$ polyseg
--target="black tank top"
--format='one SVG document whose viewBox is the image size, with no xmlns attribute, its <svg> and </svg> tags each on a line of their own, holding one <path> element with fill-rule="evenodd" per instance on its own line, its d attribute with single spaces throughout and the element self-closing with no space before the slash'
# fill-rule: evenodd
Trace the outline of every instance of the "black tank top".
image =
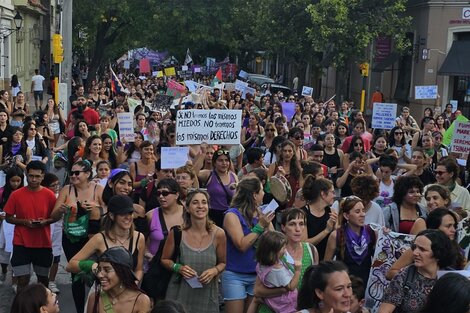
<svg viewBox="0 0 470 313">
<path fill-rule="evenodd" d="M 136 242 L 136 247 L 134 251 L 132 251 L 134 244 L 134 236 L 131 237 L 129 241 L 129 246 L 127 250 L 132 254 L 133 265 L 133 269 L 131 270 L 135 271 L 137 265 L 138 259 L 138 255 L 139 251 L 138 248 L 138 244 L 140 237 L 141 233 L 139 231 Z M 108 244 L 105 236 L 103 232 L 101 232 L 101 234 L 103 237 L 106 248 L 107 249 L 109 249 L 109 245 Z"/>
<path fill-rule="evenodd" d="M 323 158 L 322 163 L 328 167 L 331 168 L 336 166 L 338 169 L 340 166 L 340 157 L 337 149 L 335 147 L 335 152 L 332 154 L 327 154 L 325 150 Z"/>
<path fill-rule="evenodd" d="M 311 214 L 308 205 L 303 208 L 305 212 L 307 221 L 308 239 L 316 236 L 320 233 L 326 228 L 327 222 L 329 218 L 329 214 L 331 211 L 330 207 L 325 207 L 325 213 L 322 217 L 317 217 Z M 327 243 L 329 236 L 327 236 L 321 241 L 315 245 L 318 251 L 320 260 L 323 260 L 325 254 Z"/>
</svg>

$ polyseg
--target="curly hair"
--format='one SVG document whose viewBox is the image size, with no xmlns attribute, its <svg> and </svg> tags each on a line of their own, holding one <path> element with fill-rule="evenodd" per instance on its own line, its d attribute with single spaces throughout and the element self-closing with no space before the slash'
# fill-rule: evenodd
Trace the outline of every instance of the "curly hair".
<svg viewBox="0 0 470 313">
<path fill-rule="evenodd" d="M 393 202 L 396 203 L 398 208 L 400 207 L 406 195 L 410 189 L 414 188 L 418 188 L 421 194 L 423 191 L 424 186 L 418 176 L 414 175 L 408 176 L 402 176 L 398 178 L 394 185 L 394 193 L 392 199 Z"/>
<path fill-rule="evenodd" d="M 353 178 L 351 182 L 350 186 L 354 195 L 362 199 L 364 202 L 368 203 L 374 199 L 379 195 L 379 185 L 378 181 L 371 176 L 366 174 L 362 175 L 359 175 Z"/>
<path fill-rule="evenodd" d="M 457 254 L 459 253 L 452 244 L 451 241 L 442 231 L 434 229 L 426 229 L 417 234 L 415 241 L 418 237 L 423 236 L 431 241 L 431 249 L 434 257 L 437 261 L 437 263 L 440 269 L 443 269 L 452 265 L 456 263 Z"/>
</svg>

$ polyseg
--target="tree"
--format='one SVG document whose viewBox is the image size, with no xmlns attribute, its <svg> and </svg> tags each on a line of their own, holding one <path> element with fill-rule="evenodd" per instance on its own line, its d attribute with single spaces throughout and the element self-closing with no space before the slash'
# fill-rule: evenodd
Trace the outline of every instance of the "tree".
<svg viewBox="0 0 470 313">
<path fill-rule="evenodd" d="M 79 1 L 74 1 L 74 27 L 77 31 L 73 34 L 74 50 L 83 53 L 82 57 L 89 57 L 89 78 L 93 77 L 104 70 L 105 64 L 126 52 L 130 47 L 138 47 L 140 42 L 144 42 L 146 38 L 141 30 L 142 28 L 148 26 L 143 22 L 151 17 L 148 8 L 148 1 L 144 0 L 81 0 Z M 90 84 L 92 79 L 89 79 Z"/>
<path fill-rule="evenodd" d="M 324 53 L 325 65 L 333 66 L 337 71 L 337 93 L 339 97 L 344 96 L 345 85 L 347 81 L 348 71 L 352 64 L 367 60 L 369 47 L 378 36 L 390 36 L 393 40 L 395 52 L 404 52 L 410 45 L 405 33 L 410 29 L 411 17 L 405 15 L 407 0 L 320 0 L 306 8 L 311 17 L 312 25 L 307 31 L 314 50 Z"/>
</svg>

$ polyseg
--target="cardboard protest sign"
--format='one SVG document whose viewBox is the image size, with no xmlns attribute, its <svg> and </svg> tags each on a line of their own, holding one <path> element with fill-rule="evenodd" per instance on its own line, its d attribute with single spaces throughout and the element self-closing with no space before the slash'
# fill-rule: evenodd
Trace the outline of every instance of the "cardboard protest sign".
<svg viewBox="0 0 470 313">
<path fill-rule="evenodd" d="M 313 89 L 312 87 L 304 86 L 303 86 L 301 95 L 304 96 L 310 96 L 310 98 L 313 94 Z"/>
<path fill-rule="evenodd" d="M 184 86 L 173 80 L 169 80 L 167 83 L 167 95 L 173 96 L 175 98 L 179 98 L 181 95 L 186 89 Z"/>
<path fill-rule="evenodd" d="M 162 147 L 161 152 L 161 169 L 175 169 L 185 165 L 188 160 L 189 150 L 188 145 L 183 147 Z"/>
<path fill-rule="evenodd" d="M 201 71 L 201 67 L 194 67 L 193 69 L 194 73 L 200 73 Z"/>
<path fill-rule="evenodd" d="M 225 83 L 225 90 L 230 91 L 228 92 L 235 91 L 235 84 L 233 83 Z"/>
<path fill-rule="evenodd" d="M 256 91 L 254 88 L 249 87 L 245 87 L 242 93 L 241 97 L 242 99 L 246 99 L 246 96 L 249 94 L 253 96 L 255 95 Z"/>
<path fill-rule="evenodd" d="M 130 69 L 130 61 L 129 60 L 125 60 L 123 65 L 124 69 Z"/>
<path fill-rule="evenodd" d="M 238 76 L 243 79 L 247 79 L 248 77 L 248 73 L 242 70 L 240 71 Z"/>
<path fill-rule="evenodd" d="M 176 76 L 176 72 L 175 67 L 171 67 L 169 68 L 165 68 L 164 70 L 165 76 Z"/>
<path fill-rule="evenodd" d="M 181 145 L 200 144 L 204 142 L 210 144 L 240 144 L 241 121 L 242 110 L 181 110 L 177 112 L 176 125 L 176 144 Z"/>
<path fill-rule="evenodd" d="M 151 72 L 150 67 L 150 60 L 148 59 L 141 59 L 139 62 L 140 74 L 149 73 Z"/>
<path fill-rule="evenodd" d="M 470 122 L 456 122 L 455 127 L 455 133 L 453 134 L 451 148 L 451 152 L 463 153 L 465 154 L 469 152 L 470 150 Z"/>
<path fill-rule="evenodd" d="M 371 310 L 371 312 L 377 312 L 381 300 L 385 289 L 388 285 L 389 281 L 385 277 L 387 272 L 393 264 L 401 255 L 405 250 L 409 248 L 414 239 L 413 235 L 390 232 L 385 234 L 381 228 L 378 232 L 378 237 L 370 271 L 369 280 L 367 283 L 366 294 L 365 298 L 366 300 L 365 306 Z"/>
<path fill-rule="evenodd" d="M 291 102 L 282 102 L 281 104 L 283 111 L 282 111 L 283 113 L 286 117 L 288 122 L 291 121 L 295 113 L 295 103 Z"/>
<path fill-rule="evenodd" d="M 187 71 L 188 70 L 188 66 L 187 65 L 183 65 L 182 67 L 182 71 Z"/>
<path fill-rule="evenodd" d="M 397 107 L 397 103 L 379 103 L 375 102 L 377 103 L 373 103 L 372 126 L 372 128 L 377 129 L 391 129 L 396 126 Z"/>
<path fill-rule="evenodd" d="M 157 111 L 155 110 L 164 111 L 168 111 L 172 103 L 173 99 L 173 97 L 168 95 L 156 95 L 155 98 L 154 102 L 152 104 L 152 111 Z"/>
<path fill-rule="evenodd" d="M 191 80 L 187 80 L 183 82 L 185 83 L 185 85 L 188 89 L 191 92 L 195 92 L 198 88 L 200 84 L 199 84 L 196 82 Z"/>
<path fill-rule="evenodd" d="M 118 120 L 118 124 L 120 139 L 121 140 L 125 139 L 125 141 L 130 142 L 134 142 L 134 116 L 133 112 L 125 112 L 123 113 L 119 113 L 117 114 Z"/>
<path fill-rule="evenodd" d="M 163 77 L 164 75 L 163 76 L 163 71 L 157 71 L 156 77 L 159 78 Z"/>
<path fill-rule="evenodd" d="M 436 85 L 431 85 L 429 86 L 415 86 L 415 99 L 437 99 L 438 90 L 438 86 Z"/>
<path fill-rule="evenodd" d="M 246 87 L 248 87 L 248 83 L 242 81 L 237 79 L 235 82 L 235 90 L 242 92 L 243 92 Z"/>
</svg>

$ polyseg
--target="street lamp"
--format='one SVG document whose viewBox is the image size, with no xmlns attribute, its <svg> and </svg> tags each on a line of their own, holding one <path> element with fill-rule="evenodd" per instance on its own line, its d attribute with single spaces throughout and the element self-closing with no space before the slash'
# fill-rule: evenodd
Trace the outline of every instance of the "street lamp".
<svg viewBox="0 0 470 313">
<path fill-rule="evenodd" d="M 14 20 L 15 28 L 16 26 L 16 31 L 19 31 L 21 29 L 23 21 L 23 19 L 19 12 L 17 10 L 17 12 L 13 19 Z"/>
<path fill-rule="evenodd" d="M 4 43 L 4 39 L 9 37 L 9 36 L 15 32 L 17 32 L 22 28 L 23 18 L 17 10 L 17 12 L 15 16 L 14 15 L 13 21 L 15 25 L 15 28 L 0 28 L 0 78 L 2 78 L 2 89 L 4 89 L 5 88 L 4 83 L 4 76 L 2 72 L 2 48 Z M 5 56 L 6 59 L 10 56 Z"/>
</svg>

